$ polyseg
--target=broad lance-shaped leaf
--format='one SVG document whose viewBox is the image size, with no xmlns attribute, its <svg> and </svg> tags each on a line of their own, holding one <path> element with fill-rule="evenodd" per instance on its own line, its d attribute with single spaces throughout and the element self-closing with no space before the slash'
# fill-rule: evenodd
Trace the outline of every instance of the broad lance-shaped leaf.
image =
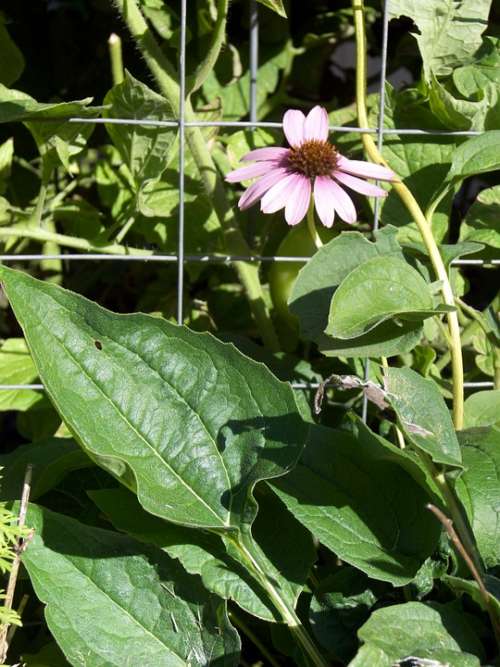
<svg viewBox="0 0 500 667">
<path fill-rule="evenodd" d="M 289 301 L 290 311 L 300 319 L 301 333 L 308 339 L 316 340 L 327 328 L 330 303 L 337 287 L 358 265 L 370 259 L 381 256 L 393 255 L 402 258 L 401 248 L 395 239 L 397 229 L 390 227 L 378 232 L 376 243 L 371 242 L 358 232 L 344 232 L 321 247 L 302 268 L 293 286 Z"/>
<path fill-rule="evenodd" d="M 462 467 L 461 451 L 453 425 L 450 414 L 437 385 L 434 381 L 424 378 L 411 369 L 390 367 L 386 372 L 385 379 L 386 399 L 396 413 L 400 424 L 406 436 L 414 445 L 427 453 L 435 463 L 456 467 Z"/>
<path fill-rule="evenodd" d="M 179 524 L 225 531 L 247 528 L 255 516 L 255 505 L 251 493 L 256 482 L 281 475 L 293 467 L 302 450 L 308 428 L 299 415 L 291 387 L 275 378 L 266 367 L 247 358 L 230 344 L 222 343 L 209 334 L 199 334 L 157 318 L 144 315 L 117 315 L 73 293 L 1 266 L 0 276 L 11 304 L 22 327 L 39 373 L 49 395 L 65 422 L 90 456 L 135 491 L 141 504 L 148 512 Z"/>
<path fill-rule="evenodd" d="M 423 61 L 425 77 L 429 78 L 431 72 L 439 76 L 450 74 L 454 67 L 471 60 L 471 56 L 481 45 L 482 40 L 481 36 L 487 26 L 491 0 L 462 0 L 458 3 L 454 0 L 391 0 L 389 12 L 390 17 L 406 16 L 411 18 L 418 27 L 418 33 L 414 34 L 419 46 Z"/>
<path fill-rule="evenodd" d="M 450 605 L 436 604 L 426 604 L 419 602 L 410 602 L 377 609 L 357 633 L 359 638 L 364 644 L 348 667 L 392 667 L 396 664 L 404 663 L 409 656 L 415 656 L 414 664 L 462 667 L 480 667 L 480 659 L 484 653 L 481 643 L 473 628 L 464 615 Z M 422 662 L 417 659 L 422 658 Z"/>
<path fill-rule="evenodd" d="M 247 563 L 239 558 L 237 552 L 233 557 L 228 554 L 222 538 L 215 534 L 169 523 L 144 511 L 131 493 L 122 488 L 89 491 L 89 495 L 116 528 L 144 542 L 158 546 L 173 558 L 177 558 L 190 574 L 199 574 L 206 588 L 220 597 L 233 600 L 244 610 L 267 621 L 281 620 L 265 592 L 248 571 Z M 259 499 L 259 513 L 252 529 L 253 537 L 261 546 L 266 556 L 268 571 L 274 581 L 279 587 L 282 597 L 286 598 L 291 608 L 295 607 L 299 595 L 306 581 L 315 556 L 315 551 L 310 533 L 299 524 L 275 496 L 269 492 Z M 279 532 L 279 540 L 275 539 Z"/>
<path fill-rule="evenodd" d="M 239 637 L 229 623 L 223 601 L 205 592 L 198 578 L 188 575 L 179 564 L 157 549 L 148 547 L 124 535 L 85 525 L 71 518 L 31 504 L 26 523 L 34 529 L 34 536 L 22 558 L 39 599 L 46 604 L 45 613 L 48 627 L 70 663 L 75 666 L 110 667 L 129 665 L 163 667 L 216 666 L 229 667 L 237 665 L 239 657 Z"/>
<path fill-rule="evenodd" d="M 387 256 L 403 258 L 401 249 L 395 238 L 397 229 L 388 226 L 376 233 L 376 243 L 370 242 L 358 232 L 344 232 L 318 250 L 311 259 L 301 270 L 293 287 L 289 301 L 290 311 L 299 317 L 301 332 L 304 337 L 315 341 L 326 356 L 388 356 L 409 351 L 417 344 L 422 334 L 422 325 L 418 322 L 404 322 L 401 327 L 391 322 L 384 322 L 367 335 L 360 336 L 347 342 L 338 338 L 333 338 L 327 330 L 330 303 L 337 287 L 358 265 L 372 258 Z"/>
<path fill-rule="evenodd" d="M 487 568 L 493 568 L 500 564 L 500 430 L 492 427 L 468 429 L 459 433 L 459 437 L 462 447 L 463 459 L 465 471 L 456 482 L 456 491 L 465 509 L 481 555 Z"/>
<path fill-rule="evenodd" d="M 442 307 L 436 310 L 433 306 L 433 299 L 428 285 L 418 271 L 401 259 L 388 256 L 369 259 L 358 266 L 345 278 L 336 291 L 331 302 L 328 326 L 324 332 L 340 339 L 350 339 L 367 333 L 386 320 L 392 317 L 417 321 L 433 315 L 437 312 L 442 312 Z"/>
<path fill-rule="evenodd" d="M 359 420 L 354 420 L 354 433 L 317 426 L 311 428 L 310 436 L 299 464 L 287 475 L 272 483 L 272 487 L 294 516 L 342 560 L 356 567 L 372 577 L 400 586 L 411 581 L 425 560 L 435 549 L 440 533 L 440 528 L 429 514 L 421 510 L 432 497 L 432 492 L 426 489 L 425 475 L 416 462 L 408 455 L 373 433 Z"/>
</svg>

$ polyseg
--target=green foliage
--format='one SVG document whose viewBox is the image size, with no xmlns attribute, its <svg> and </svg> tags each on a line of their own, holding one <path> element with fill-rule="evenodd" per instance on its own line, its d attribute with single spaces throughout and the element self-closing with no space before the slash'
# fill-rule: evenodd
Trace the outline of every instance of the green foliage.
<svg viewBox="0 0 500 667">
<path fill-rule="evenodd" d="M 183 230 L 180 226 L 178 66 L 181 28 L 179 4 L 153 0 L 116 1 L 125 8 L 122 24 L 101 3 L 42 11 L 9 7 L 0 16 L 0 255 L 9 257 L 0 268 L 0 385 L 44 384 L 45 391 L 0 389 L 3 482 L 0 486 L 0 569 L 8 570 L 19 533 L 14 520 L 27 464 L 34 466 L 27 526 L 36 530 L 24 553 L 11 611 L 0 607 L 0 623 L 19 624 L 6 661 L 28 667 L 278 664 L 369 667 L 424 665 L 467 667 L 499 663 L 494 637 L 500 633 L 499 534 L 499 324 L 491 263 L 483 274 L 454 262 L 463 257 L 488 261 L 498 258 L 500 93 L 498 19 L 489 0 L 391 0 L 389 8 L 391 23 L 384 116 L 383 157 L 427 217 L 455 294 L 454 306 L 443 307 L 439 280 L 415 220 L 392 183 L 381 183 L 388 195 L 377 202 L 351 191 L 359 219 L 353 228 L 336 219 L 333 229 L 319 229 L 319 250 L 305 223 L 287 229 L 281 215 L 237 210 L 242 187 L 222 181 L 250 150 L 285 144 L 280 124 L 285 110 L 326 106 L 330 124 L 349 128 L 330 137 L 343 157 L 366 160 L 358 125 L 352 67 L 346 54 L 353 41 L 353 10 L 335 3 L 304 3 L 260 0 L 255 117 L 262 127 L 220 125 L 217 121 L 249 121 L 251 84 L 248 1 L 212 0 L 187 3 Z M 455 307 L 461 331 L 465 382 L 490 382 L 492 389 L 466 393 L 464 430 L 455 432 L 450 413 L 454 391 L 446 320 Z M 425 508 L 430 503 L 451 519 L 481 578 L 480 586 L 434 515 Z M 105 38 L 118 29 L 123 42 L 124 82 L 112 87 Z M 69 251 L 157 257 L 151 262 L 54 260 L 48 256 Z M 365 3 L 369 59 L 380 52 L 382 17 L 380 3 Z M 281 349 L 266 349 L 253 317 L 256 302 L 269 309 Z M 261 298 L 243 281 L 239 256 L 286 259 L 243 267 L 262 283 Z M 379 94 L 367 95 L 368 127 L 379 124 Z M 145 19 L 131 42 L 125 32 L 135 21 L 136 2 Z M 177 286 L 183 271 L 183 326 L 178 326 Z M 40 255 L 41 259 L 13 265 L 12 254 Z M 447 135 L 447 130 L 480 131 L 480 136 Z M 185 252 L 182 267 L 175 261 L 181 241 Z M 372 235 L 373 211 L 377 210 L 380 227 Z M 369 91 L 379 75 L 370 69 Z"/>
</svg>

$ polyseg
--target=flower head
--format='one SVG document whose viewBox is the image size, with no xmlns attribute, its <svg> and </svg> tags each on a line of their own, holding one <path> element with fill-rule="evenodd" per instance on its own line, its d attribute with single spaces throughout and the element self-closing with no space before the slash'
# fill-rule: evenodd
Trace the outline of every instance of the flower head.
<svg viewBox="0 0 500 667">
<path fill-rule="evenodd" d="M 376 185 L 361 179 L 365 178 L 387 181 L 394 180 L 395 174 L 386 167 L 362 161 L 347 159 L 338 152 L 333 144 L 328 142 L 328 115 L 324 108 L 316 105 L 306 117 L 300 110 L 288 110 L 283 116 L 283 128 L 290 148 L 275 147 L 261 148 L 249 152 L 241 160 L 254 162 L 229 173 L 226 177 L 227 182 L 237 182 L 256 178 L 255 182 L 247 188 L 238 203 L 240 209 L 246 209 L 260 201 L 263 213 L 273 213 L 284 208 L 286 221 L 291 226 L 303 220 L 313 195 L 316 211 L 321 221 L 327 228 L 332 226 L 336 212 L 346 223 L 355 223 L 357 215 L 354 205 L 345 187 L 368 196 L 383 197 L 388 193 Z"/>
</svg>

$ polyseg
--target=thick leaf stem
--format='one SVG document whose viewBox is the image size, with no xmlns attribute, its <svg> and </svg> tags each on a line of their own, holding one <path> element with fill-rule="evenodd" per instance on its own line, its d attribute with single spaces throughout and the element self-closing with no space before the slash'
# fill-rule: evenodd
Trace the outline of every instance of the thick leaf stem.
<svg viewBox="0 0 500 667">
<path fill-rule="evenodd" d="M 328 667 L 328 662 L 321 654 L 304 627 L 300 619 L 293 608 L 290 608 L 265 572 L 265 568 L 260 565 L 255 557 L 247 547 L 243 539 L 234 538 L 234 544 L 248 565 L 249 569 L 268 594 L 270 599 L 286 624 L 298 645 L 301 647 L 305 655 L 315 667 Z"/>
<path fill-rule="evenodd" d="M 224 187 L 202 132 L 199 127 L 185 127 L 186 139 L 208 196 L 212 201 L 223 232 L 227 253 L 238 255 L 251 255 L 252 253 L 238 227 L 231 207 L 227 199 Z M 175 70 L 165 56 L 149 28 L 135 0 L 112 0 L 124 19 L 161 91 L 175 113 L 179 109 L 180 89 Z M 235 268 L 246 293 L 251 309 L 264 343 L 273 351 L 279 351 L 279 342 L 270 317 L 259 276 L 259 265 L 236 261 Z M 189 98 L 185 100 L 184 122 L 194 122 L 196 117 Z"/>
<path fill-rule="evenodd" d="M 445 305 L 455 306 L 453 292 L 446 268 L 433 235 L 431 225 L 410 190 L 401 181 L 395 181 L 393 187 L 412 216 L 420 232 L 436 275 L 441 284 L 441 291 Z M 353 0 L 352 4 L 353 8 L 356 40 L 356 100 L 359 123 L 361 127 L 368 127 L 368 117 L 366 105 L 366 40 L 364 20 L 364 9 L 363 0 Z M 464 392 L 463 365 L 459 323 L 456 312 L 450 312 L 447 316 L 448 326 L 450 337 L 450 351 L 452 366 L 453 404 L 453 418 L 455 427 L 458 431 L 463 428 L 463 414 Z M 372 137 L 364 133 L 362 137 L 365 153 L 376 163 L 386 165 Z"/>
</svg>

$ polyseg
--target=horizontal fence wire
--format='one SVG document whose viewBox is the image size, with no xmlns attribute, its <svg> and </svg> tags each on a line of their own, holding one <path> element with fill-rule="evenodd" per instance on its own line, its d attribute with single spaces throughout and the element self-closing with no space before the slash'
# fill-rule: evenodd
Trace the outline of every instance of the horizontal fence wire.
<svg viewBox="0 0 500 667">
<path fill-rule="evenodd" d="M 180 120 L 131 119 L 123 118 L 59 117 L 53 119 L 47 117 L 30 119 L 30 122 L 47 123 L 65 120 L 71 123 L 133 125 L 156 127 L 178 127 L 182 124 Z M 187 121 L 183 123 L 183 127 L 203 127 L 244 128 L 253 129 L 257 128 L 276 129 L 282 129 L 282 122 L 254 121 L 212 121 Z M 460 131 L 438 130 L 427 130 L 416 128 L 382 128 L 380 131 L 385 135 L 417 135 L 440 136 L 478 136 L 484 134 L 484 131 L 464 130 Z M 329 130 L 333 132 L 368 134 L 378 134 L 379 128 L 366 128 L 355 126 L 340 126 L 330 125 Z"/>
<path fill-rule="evenodd" d="M 186 254 L 184 233 L 185 203 L 184 181 L 185 175 L 185 128 L 194 127 L 240 129 L 282 129 L 282 122 L 259 121 L 257 101 L 259 47 L 259 25 L 257 0 L 249 0 L 249 68 L 250 80 L 248 121 L 185 121 L 187 0 L 181 0 L 181 16 L 179 62 L 179 76 L 180 98 L 178 119 L 161 120 L 149 119 L 75 117 L 35 118 L 29 122 L 45 123 L 66 121 L 74 123 L 177 128 L 179 133 L 179 189 L 178 248 L 176 254 L 164 254 L 147 249 L 133 249 L 129 254 L 125 245 L 122 254 L 92 252 L 48 254 L 0 254 L 0 262 L 32 262 L 52 259 L 66 261 L 109 261 L 177 263 L 177 322 L 183 322 L 184 280 L 184 263 L 229 264 L 241 261 L 269 263 L 308 263 L 310 256 L 240 255 L 208 254 Z M 385 91 L 385 75 L 387 63 L 388 0 L 383 0 L 383 31 L 381 63 L 379 117 L 378 126 L 374 128 L 330 125 L 329 131 L 343 133 L 375 134 L 380 149 L 385 135 L 470 137 L 481 135 L 482 131 L 466 131 L 428 130 L 417 128 L 385 128 L 383 120 L 383 102 Z M 499 259 L 457 259 L 452 261 L 452 266 L 465 266 L 494 267 L 500 265 Z M 43 384 L 0 384 L 0 391 L 44 390 Z M 290 382 L 293 388 L 301 390 L 316 390 L 321 384 L 317 382 Z M 495 383 L 487 381 L 463 383 L 466 389 L 492 388 Z M 377 205 L 374 212 L 374 230 L 379 227 L 379 210 Z"/>
<path fill-rule="evenodd" d="M 315 390 L 322 386 L 329 388 L 338 388 L 338 385 L 331 383 L 307 382 L 289 381 L 292 388 L 300 390 Z M 37 383 L 39 384 L 0 384 L 0 390 L 18 391 L 25 390 L 44 390 L 45 388 L 43 384 Z M 480 381 L 476 382 L 464 382 L 464 386 L 466 389 L 481 388 L 493 388 L 495 384 L 491 381 Z"/>
<path fill-rule="evenodd" d="M 139 255 L 86 253 L 78 254 L 60 254 L 16 254 L 0 255 L 0 261 L 7 262 L 53 260 L 82 261 L 95 261 L 99 260 L 110 261 L 131 261 L 176 263 L 180 256 L 176 254 L 143 254 Z M 185 254 L 180 261 L 196 263 L 231 263 L 243 261 L 254 262 L 281 263 L 306 263 L 312 258 L 308 256 L 288 256 L 236 255 L 209 255 L 197 255 Z M 500 265 L 500 259 L 483 260 L 479 259 L 463 260 L 459 259 L 451 262 L 451 266 L 490 266 L 494 267 Z"/>
</svg>

